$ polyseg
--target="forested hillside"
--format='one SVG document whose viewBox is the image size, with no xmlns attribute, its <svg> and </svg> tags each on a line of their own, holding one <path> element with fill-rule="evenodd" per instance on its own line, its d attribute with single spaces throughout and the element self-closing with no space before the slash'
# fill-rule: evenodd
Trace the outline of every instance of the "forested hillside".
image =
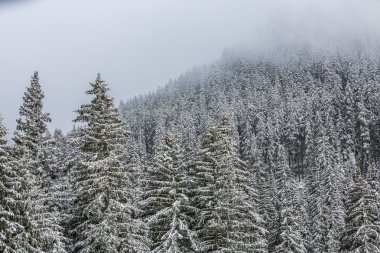
<svg viewBox="0 0 380 253">
<path fill-rule="evenodd" d="M 369 54 L 357 56 L 335 55 L 288 54 L 283 52 L 272 59 L 251 57 L 247 54 L 229 54 L 215 64 L 189 71 L 156 92 L 121 104 L 120 110 L 130 127 L 134 138 L 143 152 L 147 166 L 158 150 L 168 132 L 174 134 L 183 149 L 187 161 L 198 169 L 196 164 L 205 162 L 200 155 L 205 153 L 215 162 L 213 171 L 233 177 L 221 168 L 224 159 L 207 151 L 209 134 L 225 124 L 224 119 L 229 119 L 231 130 L 228 135 L 233 141 L 237 159 L 241 159 L 248 174 L 248 182 L 258 193 L 251 202 L 264 221 L 265 235 L 269 252 L 370 252 L 379 252 L 379 191 L 380 127 L 380 72 L 378 58 Z M 207 174 L 203 171 L 196 174 L 193 189 L 198 190 Z M 224 180 L 222 190 L 228 189 L 228 180 Z M 245 174 L 237 171 L 237 176 Z"/>
<path fill-rule="evenodd" d="M 118 110 L 109 94 L 109 87 L 99 74 L 87 92 L 90 101 L 76 110 L 77 116 L 74 120 L 76 127 L 66 136 L 58 129 L 52 134 L 48 133 L 49 114 L 44 112 L 43 101 L 44 97 L 37 72 L 32 76 L 31 83 L 24 95 L 13 143 L 6 140 L 6 128 L 0 124 L 0 252 L 9 253 L 44 252 L 48 253 L 181 252 L 332 252 L 380 252 L 380 64 L 377 57 L 362 53 L 352 56 L 337 54 L 286 53 L 282 51 L 274 57 L 259 57 L 244 53 L 228 53 L 214 64 L 193 69 L 156 91 L 121 103 Z"/>
</svg>

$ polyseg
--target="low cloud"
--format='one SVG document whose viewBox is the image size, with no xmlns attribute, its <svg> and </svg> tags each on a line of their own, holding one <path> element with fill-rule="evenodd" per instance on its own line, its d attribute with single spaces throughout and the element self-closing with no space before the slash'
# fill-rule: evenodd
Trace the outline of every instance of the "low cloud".
<svg viewBox="0 0 380 253">
<path fill-rule="evenodd" d="M 96 78 L 96 73 L 101 72 L 110 85 L 112 94 L 117 101 L 154 90 L 193 66 L 210 63 L 218 59 L 225 48 L 247 47 L 253 50 L 262 50 L 289 45 L 307 45 L 317 50 L 333 50 L 351 47 L 347 45 L 360 44 L 370 47 L 379 45 L 380 29 L 380 1 L 370 0 L 194 0 L 190 1 L 168 0 L 142 0 L 136 1 L 104 0 L 66 0 L 56 1 L 0 0 L 1 6 L 13 4 L 21 8 L 0 8 L 0 32 L 1 36 L 0 49 L 0 110 L 8 127 L 13 131 L 23 93 L 33 71 L 39 70 L 42 84 L 46 94 L 46 110 L 52 113 L 53 119 L 52 128 L 60 127 L 66 131 L 70 129 L 74 115 L 72 111 L 90 99 L 83 93 L 88 87 L 88 83 Z M 28 2 L 33 4 L 14 4 Z"/>
</svg>

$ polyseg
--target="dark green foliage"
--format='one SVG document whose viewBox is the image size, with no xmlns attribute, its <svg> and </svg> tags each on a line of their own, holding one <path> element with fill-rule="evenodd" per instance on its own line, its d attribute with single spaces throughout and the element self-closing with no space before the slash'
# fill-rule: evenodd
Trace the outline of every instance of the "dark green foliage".
<svg viewBox="0 0 380 253">
<path fill-rule="evenodd" d="M 347 205 L 347 213 L 346 224 L 342 238 L 342 252 L 369 252 L 373 253 L 380 252 L 380 228 L 379 203 L 378 194 L 364 178 L 360 174 L 351 186 L 349 192 L 349 199 Z"/>
<path fill-rule="evenodd" d="M 144 224 L 137 218 L 140 211 L 137 206 L 138 189 L 135 188 L 133 171 L 128 171 L 126 166 L 127 152 L 125 146 L 127 142 L 128 133 L 125 123 L 120 120 L 117 110 L 113 104 L 113 99 L 107 94 L 108 90 L 107 85 L 99 75 L 87 94 L 94 96 L 90 104 L 81 106 L 76 121 L 85 123 L 84 128 L 80 130 L 76 142 L 80 149 L 81 153 L 74 169 L 74 179 L 75 195 L 74 210 L 75 216 L 73 233 L 75 244 L 74 252 L 146 252 L 147 246 Z"/>
<path fill-rule="evenodd" d="M 195 213 L 195 209 L 190 204 L 190 200 L 188 194 L 193 185 L 186 172 L 185 162 L 180 148 L 176 141 L 175 137 L 168 133 L 164 138 L 163 143 L 159 146 L 152 163 L 148 168 L 144 186 L 144 199 L 143 204 L 147 223 L 149 227 L 149 235 L 152 242 L 152 252 L 168 252 L 172 253 L 179 252 L 193 252 L 196 248 L 196 243 L 194 234 L 190 229 L 190 225 L 194 222 L 190 215 Z"/>
<path fill-rule="evenodd" d="M 197 210 L 195 227 L 199 240 L 200 248 L 201 252 L 232 252 L 236 251 L 249 252 L 266 252 L 267 242 L 265 238 L 266 230 L 262 227 L 263 221 L 257 210 L 256 201 L 257 196 L 255 190 L 249 185 L 249 175 L 246 164 L 237 157 L 236 150 L 236 145 L 232 137 L 232 130 L 228 119 L 224 118 L 218 127 L 210 128 L 203 139 L 202 145 L 197 155 L 193 158 L 196 187 L 194 197 L 194 203 Z"/>
</svg>

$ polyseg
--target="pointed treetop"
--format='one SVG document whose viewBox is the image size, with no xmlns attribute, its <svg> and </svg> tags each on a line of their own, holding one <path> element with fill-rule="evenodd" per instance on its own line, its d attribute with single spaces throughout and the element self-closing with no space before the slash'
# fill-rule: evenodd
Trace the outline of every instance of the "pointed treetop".
<svg viewBox="0 0 380 253">
<path fill-rule="evenodd" d="M 92 89 L 86 92 L 88 94 L 92 94 L 92 95 L 96 94 L 100 94 L 100 93 L 104 94 L 108 91 L 109 91 L 108 85 L 102 78 L 100 72 L 99 74 L 98 72 L 97 77 L 94 83 L 90 83 Z"/>
<path fill-rule="evenodd" d="M 20 117 L 17 121 L 17 125 L 14 138 L 13 139 L 17 145 L 35 153 L 37 151 L 38 147 L 43 141 L 43 136 L 47 130 L 47 123 L 52 121 L 51 120 L 49 113 L 43 113 L 43 102 L 44 94 L 41 89 L 39 81 L 38 72 L 36 71 L 31 78 L 30 86 L 29 86 L 24 94 L 23 103 L 20 107 L 19 112 Z"/>
<path fill-rule="evenodd" d="M 92 95 L 93 98 L 89 104 L 84 104 L 76 111 L 78 115 L 74 122 L 81 122 L 85 124 L 85 127 L 80 131 L 82 140 L 81 143 L 81 147 L 82 151 L 93 153 L 98 153 L 99 157 L 105 157 L 109 155 L 111 151 L 115 149 L 117 145 L 126 143 L 129 134 L 127 126 L 123 120 L 121 120 L 118 110 L 113 103 L 113 98 L 108 93 L 109 88 L 107 83 L 101 79 L 99 73 L 94 83 L 90 83 L 91 89 L 86 92 L 87 94 Z"/>
<path fill-rule="evenodd" d="M 2 118 L 0 118 L 0 145 L 5 145 L 7 142 L 7 137 L 6 139 L 7 131 L 4 125 L 3 126 Z"/>
</svg>

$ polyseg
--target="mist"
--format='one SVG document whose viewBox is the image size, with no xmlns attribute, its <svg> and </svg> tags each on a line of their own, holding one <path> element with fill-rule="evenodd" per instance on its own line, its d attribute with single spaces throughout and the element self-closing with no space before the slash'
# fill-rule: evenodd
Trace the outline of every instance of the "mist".
<svg viewBox="0 0 380 253">
<path fill-rule="evenodd" d="M 117 0 L 104 1 L 98 0 L 81 0 L 51 1 L 45 0 L 21 1 L 0 1 L 0 113 L 11 134 L 14 130 L 19 106 L 21 105 L 23 93 L 34 70 L 39 70 L 40 80 L 45 93 L 45 111 L 51 112 L 53 120 L 49 129 L 60 128 L 66 132 L 70 130 L 73 124 L 71 120 L 75 117 L 74 110 L 90 100 L 84 93 L 99 72 L 110 85 L 111 93 L 115 98 L 115 102 L 152 91 L 194 66 L 211 63 L 218 60 L 224 50 L 231 48 L 246 48 L 252 51 L 265 51 L 275 47 L 301 45 L 305 45 L 318 51 L 331 52 L 344 49 L 351 50 L 353 44 L 366 48 L 377 48 L 380 37 L 380 2 L 373 0 L 282 0 L 257 1 L 249 0 L 196 0 L 190 1 L 156 0 L 127 1 Z"/>
</svg>

